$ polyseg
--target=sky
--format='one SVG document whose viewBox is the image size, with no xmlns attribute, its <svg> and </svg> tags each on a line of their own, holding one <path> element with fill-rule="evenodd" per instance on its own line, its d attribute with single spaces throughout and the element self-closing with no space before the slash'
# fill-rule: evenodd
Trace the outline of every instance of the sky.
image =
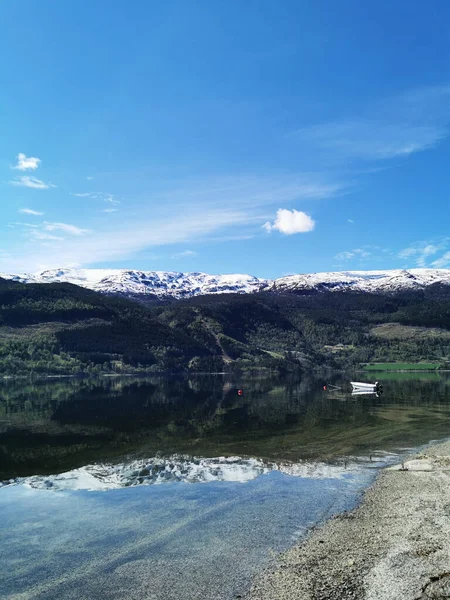
<svg viewBox="0 0 450 600">
<path fill-rule="evenodd" d="M 130 1 L 3 0 L 0 7 L 0 272 L 15 273 L 69 267 L 245 273 L 272 278 L 294 273 L 428 267 L 450 269 L 450 3 L 445 0 L 380 0 L 368 3 L 357 0 L 282 0 L 204 0 Z"/>
</svg>

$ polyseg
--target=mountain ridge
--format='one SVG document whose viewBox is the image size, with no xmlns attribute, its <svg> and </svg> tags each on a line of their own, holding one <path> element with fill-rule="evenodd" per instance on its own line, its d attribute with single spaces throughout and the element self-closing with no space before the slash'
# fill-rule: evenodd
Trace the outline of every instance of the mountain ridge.
<svg viewBox="0 0 450 600">
<path fill-rule="evenodd" d="M 424 289 L 431 285 L 438 284 L 450 286 L 450 269 L 433 269 L 425 268 L 361 271 L 322 272 L 290 275 L 270 280 L 246 274 L 223 274 L 213 275 L 201 272 L 151 271 L 120 269 L 82 269 L 66 268 L 48 270 L 31 274 L 14 274 L 0 273 L 0 278 L 25 283 L 46 283 L 65 282 L 103 293 L 130 296 L 150 295 L 160 298 L 173 298 L 178 299 L 211 294 L 237 293 L 246 294 L 262 291 L 271 292 L 294 293 L 352 291 L 389 294 L 397 292 Z"/>
<path fill-rule="evenodd" d="M 200 372 L 216 372 L 255 369 L 283 372 L 299 369 L 306 371 L 317 367 L 350 368 L 371 362 L 426 362 L 435 365 L 448 364 L 450 357 L 450 286 L 438 283 L 445 280 L 441 273 L 426 273 L 427 279 L 401 272 L 400 283 L 406 282 L 414 287 L 403 293 L 381 294 L 355 291 L 339 292 L 341 284 L 331 277 L 333 293 L 310 293 L 289 284 L 294 293 L 216 293 L 158 302 L 138 302 L 136 297 L 101 293 L 70 283 L 29 283 L 0 279 L 0 375 L 49 374 L 150 373 L 195 371 Z M 328 284 L 322 276 L 314 290 Z M 377 284 L 387 276 L 378 273 Z M 390 273 L 390 279 L 398 286 L 398 280 Z"/>
</svg>

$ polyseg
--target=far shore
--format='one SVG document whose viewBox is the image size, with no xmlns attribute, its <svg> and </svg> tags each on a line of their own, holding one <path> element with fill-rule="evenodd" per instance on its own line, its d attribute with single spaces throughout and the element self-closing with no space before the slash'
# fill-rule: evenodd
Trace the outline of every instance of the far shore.
<svg viewBox="0 0 450 600">
<path fill-rule="evenodd" d="M 262 369 L 256 369 L 236 370 L 215 372 L 193 371 L 179 371 L 175 372 L 163 371 L 130 373 L 126 372 L 120 373 L 111 372 L 90 373 L 80 372 L 81 373 L 64 374 L 25 373 L 10 375 L 0 375 L 0 380 L 33 379 L 83 379 L 107 377 L 134 377 L 139 378 L 184 375 L 238 375 L 245 376 L 259 373 L 270 374 L 281 374 L 272 370 Z M 440 369 L 405 369 L 367 370 L 363 368 L 344 369 L 315 368 L 314 373 L 364 373 L 367 379 L 369 377 L 375 378 L 377 374 L 386 373 L 392 374 L 399 373 L 409 373 L 413 374 L 428 373 L 449 373 L 450 369 L 438 368 Z M 300 373 L 295 371 L 290 371 L 286 373 Z"/>
<path fill-rule="evenodd" d="M 313 530 L 305 541 L 282 554 L 271 567 L 256 578 L 245 600 L 424 600 L 450 597 L 450 441 L 429 445 L 425 450 L 400 464 L 382 471 L 374 484 L 366 493 L 360 506 L 352 512 L 342 514 Z"/>
</svg>

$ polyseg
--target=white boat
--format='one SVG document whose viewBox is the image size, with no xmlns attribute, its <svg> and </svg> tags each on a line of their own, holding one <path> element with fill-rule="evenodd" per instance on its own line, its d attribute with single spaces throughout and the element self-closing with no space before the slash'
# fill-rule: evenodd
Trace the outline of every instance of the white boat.
<svg viewBox="0 0 450 600">
<path fill-rule="evenodd" d="M 367 391 L 377 391 L 379 384 L 378 382 L 372 383 L 354 382 L 350 382 L 354 390 Z"/>
<path fill-rule="evenodd" d="M 376 394 L 378 397 L 378 392 L 374 389 L 366 389 L 354 388 L 352 391 L 351 395 L 354 396 L 371 395 Z"/>
</svg>

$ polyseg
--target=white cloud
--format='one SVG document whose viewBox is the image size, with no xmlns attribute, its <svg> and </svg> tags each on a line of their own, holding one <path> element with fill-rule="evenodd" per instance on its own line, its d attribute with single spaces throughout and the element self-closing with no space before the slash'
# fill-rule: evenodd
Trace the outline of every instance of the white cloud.
<svg viewBox="0 0 450 600">
<path fill-rule="evenodd" d="M 346 251 L 344 251 L 337 254 L 336 254 L 334 258 L 338 260 L 348 260 L 354 257 L 355 256 L 354 252 Z"/>
<path fill-rule="evenodd" d="M 340 119 L 334 121 L 301 128 L 289 135 L 299 144 L 303 144 L 309 153 L 315 150 L 328 157 L 338 161 L 359 160 L 383 160 L 409 156 L 414 153 L 432 148 L 449 135 L 450 115 L 450 86 L 441 86 L 409 91 L 391 98 L 386 98 L 361 110 L 359 116 Z"/>
<path fill-rule="evenodd" d="M 24 209 L 19 209 L 19 211 L 17 212 L 24 214 L 36 216 L 41 216 L 45 214 L 42 212 L 27 208 L 22 208 Z"/>
<path fill-rule="evenodd" d="M 416 243 L 400 251 L 397 256 L 400 258 L 413 260 L 416 266 L 420 268 L 426 267 L 430 258 L 446 248 L 449 240 L 448 238 L 445 238 L 433 243 L 426 241 Z M 435 263 L 430 263 L 435 266 Z"/>
<path fill-rule="evenodd" d="M 107 209 L 103 209 L 102 212 L 107 213 L 113 213 L 118 211 L 118 209 L 116 208 L 105 208 Z"/>
<path fill-rule="evenodd" d="M 64 240 L 49 240 L 53 245 L 51 251 L 40 242 L 24 244 L 20 252 L 14 254 L 14 260 L 2 261 L 0 269 L 11 272 L 37 270 L 42 265 L 58 267 L 74 263 L 87 266 L 91 264 L 122 259 L 131 259 L 137 252 L 150 251 L 156 247 L 175 244 L 189 248 L 191 243 L 221 243 L 227 241 L 250 239 L 256 235 L 261 226 L 280 205 L 302 199 L 328 198 L 339 194 L 346 190 L 345 186 L 329 179 L 327 175 L 319 174 L 278 174 L 273 177 L 244 176 L 212 178 L 179 182 L 176 189 L 159 186 L 149 190 L 131 210 L 123 211 L 123 218 L 101 219 L 95 227 L 95 232 L 87 232 L 88 225 L 76 223 L 86 231 L 81 238 L 62 229 L 48 228 L 49 222 L 41 224 L 39 230 L 44 233 L 64 237 Z M 76 193 L 100 202 L 99 210 L 117 209 L 116 198 L 110 193 L 87 191 Z"/>
<path fill-rule="evenodd" d="M 262 227 L 269 233 L 274 229 L 286 235 L 309 232 L 313 230 L 315 226 L 315 221 L 308 215 L 302 211 L 283 209 L 278 209 L 276 219 L 272 225 L 268 220 Z"/>
<path fill-rule="evenodd" d="M 44 189 L 55 188 L 56 186 L 50 183 L 46 183 L 34 177 L 28 176 L 21 176 L 9 182 L 11 185 L 30 188 L 37 189 Z"/>
<path fill-rule="evenodd" d="M 345 261 L 349 260 L 353 258 L 357 258 L 361 259 L 368 258 L 372 254 L 363 248 L 357 248 L 350 251 L 344 251 L 337 254 L 334 257 L 336 260 Z"/>
<path fill-rule="evenodd" d="M 99 192 L 83 192 L 81 193 L 72 193 L 71 195 L 77 197 L 97 199 L 111 204 L 116 205 L 120 204 L 120 201 L 116 199 L 114 195 L 109 193 Z"/>
<path fill-rule="evenodd" d="M 419 257 L 417 261 L 417 265 L 420 267 L 424 267 L 426 265 L 427 259 L 435 254 L 439 251 L 439 248 L 431 244 L 422 249 L 422 253 Z"/>
<path fill-rule="evenodd" d="M 172 258 L 177 258 L 175 259 L 183 258 L 194 257 L 198 255 L 198 253 L 194 251 L 190 250 L 188 250 L 172 255 Z"/>
<path fill-rule="evenodd" d="M 23 235 L 28 239 L 37 242 L 63 242 L 67 239 L 59 235 L 55 235 L 54 232 L 62 232 L 71 236 L 81 236 L 90 233 L 89 230 L 80 228 L 76 226 L 64 223 L 54 222 L 46 222 L 46 221 L 38 225 L 18 222 L 10 224 L 15 227 L 21 227 Z M 40 254 L 36 246 L 32 251 Z"/>
<path fill-rule="evenodd" d="M 108 194 L 103 198 L 104 202 L 112 203 L 110 204 L 116 205 L 120 204 L 120 201 L 115 198 L 112 194 Z"/>
<path fill-rule="evenodd" d="M 213 239 L 207 239 L 208 242 L 217 243 L 227 242 L 240 241 L 252 239 L 257 236 L 253 234 L 247 234 L 243 233 L 243 234 L 230 235 L 216 236 L 215 235 Z"/>
<path fill-rule="evenodd" d="M 17 164 L 10 168 L 23 171 L 30 170 L 36 170 L 38 167 L 41 159 L 34 157 L 28 157 L 23 153 L 19 153 L 17 156 Z"/>
<path fill-rule="evenodd" d="M 438 259 L 432 262 L 431 265 L 436 268 L 441 268 L 450 267 L 450 251 L 448 251 Z"/>
<path fill-rule="evenodd" d="M 53 235 L 40 230 L 39 230 L 34 229 L 29 232 L 28 236 L 33 239 L 35 240 L 50 241 L 64 241 L 63 237 Z"/>
<path fill-rule="evenodd" d="M 237 206 L 246 209 L 281 204 L 306 199 L 313 200 L 333 197 L 348 191 L 350 185 L 335 181 L 331 181 L 328 174 L 303 174 L 287 175 L 281 175 L 264 177 L 248 176 L 213 178 L 200 181 L 185 181 L 176 188 L 158 193 L 155 200 L 162 203 L 185 205 L 193 203 L 197 206 L 219 207 L 224 206 Z"/>
<path fill-rule="evenodd" d="M 425 125 L 406 123 L 385 123 L 374 120 L 349 120 L 308 127 L 298 132 L 297 137 L 322 150 L 326 150 L 338 153 L 341 158 L 353 158 L 367 160 L 381 160 L 407 156 L 413 153 L 430 148 L 447 136 L 447 128 L 439 125 Z"/>
<path fill-rule="evenodd" d="M 347 219 L 347 222 L 351 224 L 354 224 L 355 222 L 355 221 L 351 219 Z"/>
<path fill-rule="evenodd" d="M 405 259 L 414 256 L 418 253 L 418 249 L 414 247 L 409 247 L 402 250 L 398 253 L 398 257 L 401 258 Z"/>
<path fill-rule="evenodd" d="M 89 181 L 94 180 L 94 177 L 92 176 L 88 176 L 85 178 Z"/>
<path fill-rule="evenodd" d="M 157 217 L 141 215 L 139 219 L 116 222 L 106 230 L 85 233 L 80 244 L 80 236 L 70 236 L 63 240 L 49 240 L 55 244 L 50 248 L 32 239 L 28 245 L 24 243 L 20 253 L 15 253 L 13 258 L 0 259 L 0 270 L 7 272 L 29 272 L 43 268 L 62 267 L 74 263 L 85 266 L 92 264 L 120 259 L 131 258 L 137 253 L 150 248 L 175 244 L 186 244 L 192 241 L 215 241 L 222 231 L 240 226 L 259 225 L 262 217 L 255 213 L 232 208 L 210 209 L 193 207 L 188 213 L 183 206 L 176 210 Z M 51 231 L 44 229 L 43 234 L 54 234 L 55 228 Z"/>
<path fill-rule="evenodd" d="M 14 223 L 9 223 L 8 226 L 12 228 L 22 226 L 22 227 L 31 228 L 39 228 L 39 225 L 35 224 L 28 223 L 22 222 L 12 222 Z"/>
<path fill-rule="evenodd" d="M 89 233 L 89 230 L 80 228 L 76 226 L 64 223 L 56 222 L 57 223 L 45 222 L 43 229 L 47 231 L 62 231 L 69 234 L 79 236 Z"/>
</svg>

